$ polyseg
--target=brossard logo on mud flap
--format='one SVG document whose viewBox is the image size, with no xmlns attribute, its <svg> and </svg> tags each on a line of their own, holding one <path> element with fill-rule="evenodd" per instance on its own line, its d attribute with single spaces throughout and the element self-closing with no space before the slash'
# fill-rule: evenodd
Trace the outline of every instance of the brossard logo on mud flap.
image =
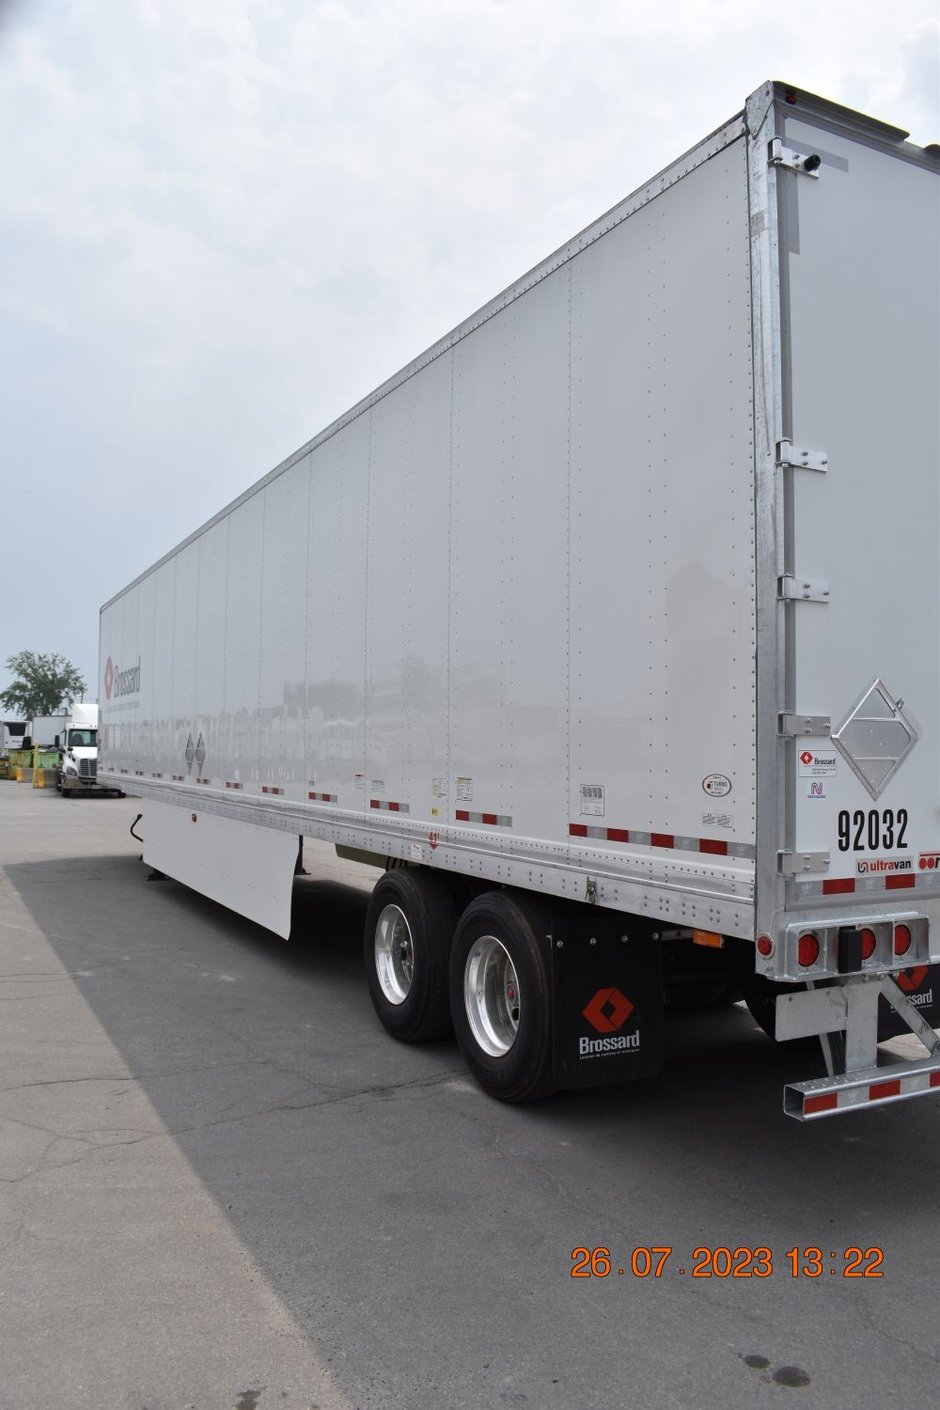
<svg viewBox="0 0 940 1410">
<path fill-rule="evenodd" d="M 933 993 L 932 988 L 919 992 L 919 987 L 927 977 L 929 966 L 923 965 L 911 969 L 902 971 L 895 976 L 898 985 L 906 995 L 910 1003 L 916 1006 L 932 1006 L 933 1000 Z"/>
<path fill-rule="evenodd" d="M 912 992 L 907 994 L 908 1001 L 916 1007 L 933 1005 L 933 991 L 930 989 L 922 993 Z"/>
<path fill-rule="evenodd" d="M 640 1033 L 639 1028 L 628 1034 L 618 1032 L 635 1011 L 635 1006 L 619 989 L 608 987 L 598 989 L 582 1011 L 582 1015 L 595 1030 L 604 1036 L 595 1039 L 587 1036 L 579 1037 L 579 1059 L 633 1051 L 640 1047 Z"/>
</svg>

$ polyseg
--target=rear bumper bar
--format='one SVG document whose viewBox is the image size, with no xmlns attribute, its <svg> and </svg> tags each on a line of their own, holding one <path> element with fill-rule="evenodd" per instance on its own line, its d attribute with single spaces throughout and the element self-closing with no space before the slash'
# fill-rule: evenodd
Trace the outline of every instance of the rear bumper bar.
<svg viewBox="0 0 940 1410">
<path fill-rule="evenodd" d="M 824 987 L 778 996 L 776 1007 L 776 1035 L 779 1040 L 812 1035 L 820 1037 L 828 1071 L 825 1077 L 784 1087 L 784 1113 L 802 1121 L 925 1095 L 940 1095 L 940 1039 L 890 975 L 849 977 Z M 883 997 L 926 1050 L 927 1057 L 912 1061 L 896 1060 L 878 1047 L 878 997 Z"/>
</svg>

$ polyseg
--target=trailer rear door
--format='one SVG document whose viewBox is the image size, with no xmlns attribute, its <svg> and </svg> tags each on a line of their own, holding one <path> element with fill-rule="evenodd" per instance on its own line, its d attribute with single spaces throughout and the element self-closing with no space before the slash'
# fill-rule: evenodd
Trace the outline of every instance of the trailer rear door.
<svg viewBox="0 0 940 1410">
<path fill-rule="evenodd" d="M 784 463 L 784 570 L 778 589 L 787 601 L 787 696 L 798 713 L 830 719 L 829 730 L 795 738 L 788 767 L 786 832 L 791 850 L 814 861 L 788 883 L 787 907 L 861 916 L 913 911 L 931 917 L 931 950 L 940 953 L 940 573 L 937 548 L 940 535 L 940 309 L 938 305 L 939 165 L 887 129 L 867 131 L 802 116 L 798 107 L 785 115 L 784 148 L 820 157 L 815 176 L 794 168 L 779 170 L 783 343 Z"/>
</svg>

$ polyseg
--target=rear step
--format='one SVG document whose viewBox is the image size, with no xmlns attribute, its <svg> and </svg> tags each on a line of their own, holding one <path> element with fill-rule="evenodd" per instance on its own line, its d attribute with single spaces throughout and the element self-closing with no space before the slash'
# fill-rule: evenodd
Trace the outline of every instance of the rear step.
<svg viewBox="0 0 940 1410">
<path fill-rule="evenodd" d="M 940 1055 L 916 1062 L 891 1062 L 863 1070 L 784 1086 L 784 1113 L 801 1121 L 812 1120 L 850 1110 L 885 1104 L 932 1092 L 940 1096 Z"/>
<path fill-rule="evenodd" d="M 829 1074 L 825 1077 L 784 1087 L 784 1113 L 804 1121 L 934 1093 L 940 1096 L 940 1038 L 912 1005 L 892 977 L 885 975 L 854 975 L 822 988 L 781 995 L 777 997 L 775 1031 L 778 1040 L 809 1036 L 820 1036 Z M 878 1052 L 878 998 L 882 995 L 928 1051 L 928 1057 L 917 1061 L 896 1060 Z M 829 1037 L 844 1032 L 844 1039 Z"/>
</svg>

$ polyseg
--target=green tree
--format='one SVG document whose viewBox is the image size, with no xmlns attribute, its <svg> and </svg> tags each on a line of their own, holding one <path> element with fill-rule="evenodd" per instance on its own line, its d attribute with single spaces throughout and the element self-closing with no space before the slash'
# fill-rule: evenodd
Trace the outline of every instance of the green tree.
<svg viewBox="0 0 940 1410">
<path fill-rule="evenodd" d="M 62 708 L 71 704 L 77 696 L 83 695 L 87 687 L 77 668 L 63 656 L 56 654 L 42 654 L 29 651 L 22 651 L 9 657 L 6 662 L 7 668 L 14 678 L 12 684 L 0 694 L 0 706 L 30 720 L 36 717 L 54 715 Z"/>
</svg>

